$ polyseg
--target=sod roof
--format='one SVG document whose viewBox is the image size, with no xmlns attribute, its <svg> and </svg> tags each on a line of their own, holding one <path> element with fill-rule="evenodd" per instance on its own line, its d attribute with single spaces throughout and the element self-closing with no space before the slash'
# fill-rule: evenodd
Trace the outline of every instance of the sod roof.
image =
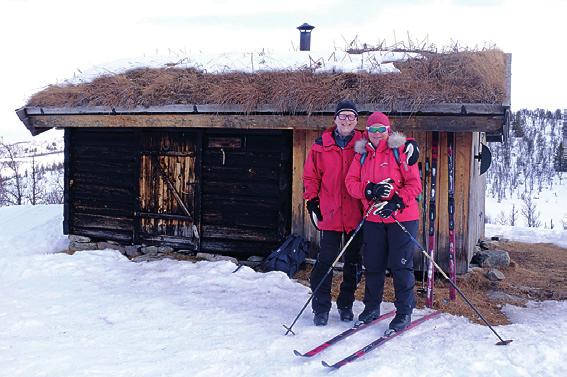
<svg viewBox="0 0 567 377">
<path fill-rule="evenodd" d="M 424 55 L 393 63 L 399 72 L 380 73 L 364 71 L 356 72 L 322 71 L 313 66 L 294 69 L 263 70 L 252 72 L 232 71 L 212 73 L 198 67 L 185 67 L 169 66 L 158 68 L 135 68 L 118 74 L 103 74 L 88 82 L 52 85 L 32 96 L 28 102 L 27 107 L 79 107 L 108 106 L 126 108 L 187 104 L 239 104 L 247 111 L 251 111 L 260 105 L 269 105 L 281 112 L 317 111 L 336 103 L 340 99 L 349 98 L 360 104 L 379 104 L 389 106 L 396 103 L 403 103 L 415 106 L 450 103 L 502 104 L 507 98 L 507 70 L 505 53 L 496 49 L 485 50 Z"/>
</svg>

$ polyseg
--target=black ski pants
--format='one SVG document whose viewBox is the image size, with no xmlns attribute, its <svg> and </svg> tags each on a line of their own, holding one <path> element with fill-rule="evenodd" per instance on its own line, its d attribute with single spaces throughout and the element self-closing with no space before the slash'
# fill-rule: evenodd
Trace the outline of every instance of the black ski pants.
<svg viewBox="0 0 567 377">
<path fill-rule="evenodd" d="M 366 221 L 363 227 L 363 237 L 364 241 L 363 252 L 363 262 L 366 269 L 365 276 L 365 295 L 364 300 L 365 308 L 374 309 L 381 304 L 383 297 L 386 267 L 389 267 L 392 273 L 395 293 L 395 306 L 398 314 L 411 314 L 416 302 L 414 291 L 415 280 L 413 268 L 413 257 L 415 245 L 397 223 L 386 224 Z M 402 223 L 415 238 L 418 227 L 418 220 Z"/>
<path fill-rule="evenodd" d="M 351 242 L 343 255 L 344 260 L 343 275 L 343 280 L 340 287 L 340 291 L 337 301 L 337 308 L 351 308 L 354 301 L 354 294 L 362 273 L 361 256 L 362 232 L 359 231 Z M 320 243 L 320 250 L 317 259 L 310 276 L 310 285 L 313 292 L 323 278 L 325 274 L 329 269 L 341 250 L 341 239 L 345 234 L 345 244 L 351 236 L 352 232 L 348 234 L 342 232 L 332 231 L 322 231 Z M 315 294 L 312 301 L 312 308 L 314 313 L 329 312 L 332 304 L 331 299 L 331 289 L 333 272 L 331 271 Z"/>
</svg>

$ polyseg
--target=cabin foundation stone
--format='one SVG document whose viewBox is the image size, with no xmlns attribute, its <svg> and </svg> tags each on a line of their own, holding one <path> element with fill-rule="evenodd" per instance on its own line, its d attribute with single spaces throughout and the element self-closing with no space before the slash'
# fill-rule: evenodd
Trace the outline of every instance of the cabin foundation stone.
<svg viewBox="0 0 567 377">
<path fill-rule="evenodd" d="M 98 244 L 95 242 L 74 242 L 74 241 L 69 243 L 69 251 L 73 252 L 80 251 L 91 250 L 95 250 L 99 249 Z"/>
<path fill-rule="evenodd" d="M 77 243 L 88 243 L 92 241 L 90 237 L 75 235 L 69 235 L 68 238 L 70 242 Z"/>
<path fill-rule="evenodd" d="M 238 264 L 238 260 L 236 258 L 232 257 L 215 254 L 205 253 L 196 253 L 196 258 L 202 259 L 210 261 L 229 261 Z"/>
<path fill-rule="evenodd" d="M 127 257 L 132 258 L 139 256 L 143 254 L 140 252 L 140 246 L 138 245 L 129 245 L 124 247 L 124 253 Z"/>
<path fill-rule="evenodd" d="M 102 250 L 103 249 L 109 249 L 118 251 L 123 254 L 125 254 L 125 247 L 113 242 L 109 242 L 105 241 L 103 242 L 98 242 L 97 244 L 97 248 Z"/>
</svg>

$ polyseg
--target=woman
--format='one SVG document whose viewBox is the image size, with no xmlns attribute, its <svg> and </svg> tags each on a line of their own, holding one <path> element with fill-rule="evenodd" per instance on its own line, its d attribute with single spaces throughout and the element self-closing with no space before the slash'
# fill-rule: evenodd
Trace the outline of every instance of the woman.
<svg viewBox="0 0 567 377">
<path fill-rule="evenodd" d="M 396 316 L 389 325 L 390 330 L 399 331 L 408 326 L 411 321 L 411 313 L 415 306 L 413 260 L 414 244 L 395 221 L 394 217 L 403 224 L 414 237 L 417 233 L 419 214 L 417 198 L 422 190 L 417 164 L 408 165 L 408 156 L 404 149 L 406 142 L 405 136 L 392 130 L 388 117 L 380 112 L 375 112 L 368 118 L 365 136 L 368 140 L 363 139 L 357 143 L 355 156 L 345 179 L 347 189 L 351 196 L 362 200 L 365 209 L 373 206 L 363 226 L 363 262 L 366 269 L 366 281 L 364 303 L 366 308 L 359 316 L 358 320 L 368 323 L 380 316 L 380 306 L 383 296 L 386 267 L 390 268 L 393 276 L 395 295 Z"/>
</svg>

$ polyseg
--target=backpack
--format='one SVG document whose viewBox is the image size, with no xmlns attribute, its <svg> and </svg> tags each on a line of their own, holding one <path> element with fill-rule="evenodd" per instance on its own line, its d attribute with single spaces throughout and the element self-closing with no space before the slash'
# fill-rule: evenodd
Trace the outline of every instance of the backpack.
<svg viewBox="0 0 567 377">
<path fill-rule="evenodd" d="M 267 272 L 270 271 L 282 271 L 292 278 L 299 269 L 300 265 L 304 262 L 308 253 L 310 241 L 305 240 L 302 236 L 295 234 L 291 234 L 286 239 L 282 244 L 282 245 L 272 252 L 262 263 L 262 269 Z"/>
</svg>

